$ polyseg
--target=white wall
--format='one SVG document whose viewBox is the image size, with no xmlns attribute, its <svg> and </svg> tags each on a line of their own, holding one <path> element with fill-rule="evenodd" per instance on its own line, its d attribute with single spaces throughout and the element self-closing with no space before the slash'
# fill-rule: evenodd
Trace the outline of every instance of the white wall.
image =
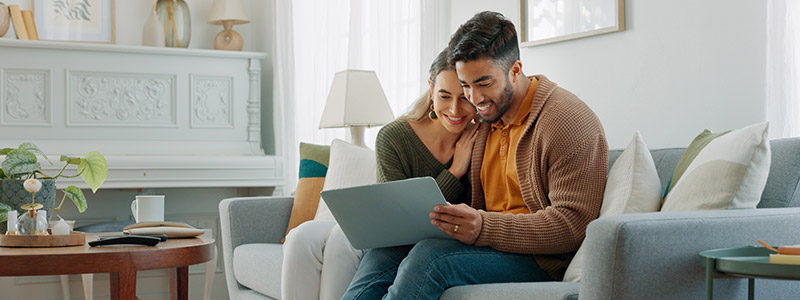
<svg viewBox="0 0 800 300">
<path fill-rule="evenodd" d="M 686 147 L 703 128 L 720 131 L 741 127 L 765 120 L 766 1 L 738 1 L 716 0 L 696 1 L 684 0 L 662 1 L 645 1 L 627 0 L 626 5 L 626 31 L 530 48 L 520 49 L 525 75 L 543 74 L 580 97 L 597 113 L 603 123 L 611 148 L 622 148 L 627 144 L 635 130 L 640 130 L 649 147 Z M 519 0 L 497 0 L 493 1 L 459 0 L 452 3 L 451 19 L 452 31 L 478 11 L 489 10 L 501 12 L 519 26 L 520 15 Z"/>
</svg>

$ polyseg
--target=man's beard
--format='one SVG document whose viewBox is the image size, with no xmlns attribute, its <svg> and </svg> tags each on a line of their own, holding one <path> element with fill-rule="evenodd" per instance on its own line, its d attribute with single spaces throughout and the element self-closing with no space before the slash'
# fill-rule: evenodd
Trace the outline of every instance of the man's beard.
<svg viewBox="0 0 800 300">
<path fill-rule="evenodd" d="M 491 119 L 487 119 L 479 113 L 478 114 L 479 119 L 484 122 L 489 123 L 494 123 L 501 119 L 510 106 L 513 96 L 514 92 L 510 82 L 506 77 L 506 85 L 501 96 L 500 101 L 492 101 L 497 107 L 497 115 Z"/>
</svg>

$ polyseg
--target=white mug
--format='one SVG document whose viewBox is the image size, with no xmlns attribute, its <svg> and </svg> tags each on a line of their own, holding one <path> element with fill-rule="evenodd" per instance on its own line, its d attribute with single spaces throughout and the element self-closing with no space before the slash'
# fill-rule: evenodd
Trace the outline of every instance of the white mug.
<svg viewBox="0 0 800 300">
<path fill-rule="evenodd" d="M 138 195 L 135 200 L 132 201 L 131 206 L 131 211 L 137 223 L 146 222 L 164 222 L 164 195 Z"/>
</svg>

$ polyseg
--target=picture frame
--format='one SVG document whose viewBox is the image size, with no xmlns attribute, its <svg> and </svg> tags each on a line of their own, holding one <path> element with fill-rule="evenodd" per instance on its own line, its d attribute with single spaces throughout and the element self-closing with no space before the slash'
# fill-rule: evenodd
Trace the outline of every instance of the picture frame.
<svg viewBox="0 0 800 300">
<path fill-rule="evenodd" d="M 36 29 L 40 40 L 77 42 L 107 44 L 115 44 L 115 0 L 31 0 L 31 6 L 33 10 Z"/>
<path fill-rule="evenodd" d="M 520 0 L 521 10 L 520 34 L 522 47 L 530 47 L 614 32 L 625 30 L 624 5 L 624 0 Z"/>
</svg>

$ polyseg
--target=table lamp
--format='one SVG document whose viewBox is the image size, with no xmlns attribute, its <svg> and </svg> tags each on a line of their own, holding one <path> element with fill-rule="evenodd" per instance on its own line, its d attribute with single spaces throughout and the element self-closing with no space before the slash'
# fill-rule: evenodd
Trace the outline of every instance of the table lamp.
<svg viewBox="0 0 800 300">
<path fill-rule="evenodd" d="M 366 147 L 364 139 L 365 127 L 384 125 L 394 120 L 394 116 L 375 72 L 364 70 L 345 70 L 336 73 L 325 104 L 319 128 L 335 128 L 350 127 L 352 143 L 359 146 Z"/>
<path fill-rule="evenodd" d="M 240 34 L 231 29 L 234 24 L 245 24 L 250 22 L 242 4 L 241 0 L 214 0 L 212 4 L 207 23 L 215 25 L 223 25 L 225 29 L 214 37 L 214 48 L 218 50 L 227 50 L 240 51 L 243 47 L 243 40 Z"/>
</svg>

